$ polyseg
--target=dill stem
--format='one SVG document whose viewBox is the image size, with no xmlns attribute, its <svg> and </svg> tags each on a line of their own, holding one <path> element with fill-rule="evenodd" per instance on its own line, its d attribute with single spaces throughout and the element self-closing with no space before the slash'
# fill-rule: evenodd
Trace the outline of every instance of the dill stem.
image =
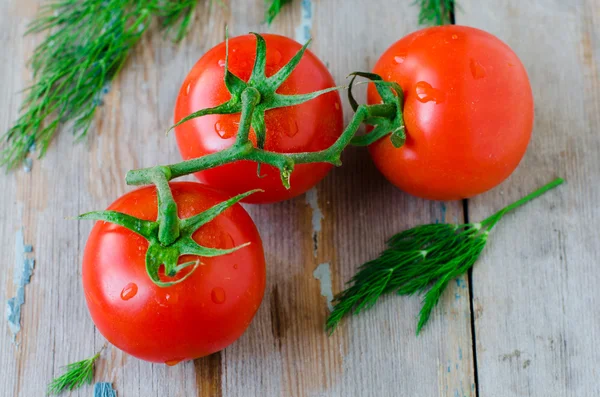
<svg viewBox="0 0 600 397">
<path fill-rule="evenodd" d="M 507 206 L 493 214 L 480 223 L 488 228 L 488 230 L 494 227 L 497 222 L 508 212 L 512 211 L 534 199 L 542 195 L 548 191 L 564 183 L 564 178 L 556 178 L 556 179 L 540 188 Z"/>
</svg>

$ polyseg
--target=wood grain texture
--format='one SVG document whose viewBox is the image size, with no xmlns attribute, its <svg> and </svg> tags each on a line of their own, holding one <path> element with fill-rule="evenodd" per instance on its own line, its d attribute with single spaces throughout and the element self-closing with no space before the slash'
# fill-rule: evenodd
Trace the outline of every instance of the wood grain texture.
<svg viewBox="0 0 600 397">
<path fill-rule="evenodd" d="M 595 0 L 557 1 L 522 1 L 461 0 L 462 12 L 457 13 L 457 22 L 486 29 L 508 43 L 522 59 L 530 76 L 536 104 L 534 133 L 527 154 L 516 172 L 499 187 L 470 201 L 469 214 L 472 220 L 477 220 L 558 176 L 564 177 L 568 183 L 504 219 L 491 236 L 491 242 L 473 272 L 473 285 L 479 389 L 481 396 L 600 396 L 600 332 L 600 296 L 598 292 L 600 255 L 599 249 L 600 191 L 599 129 L 600 91 L 600 4 Z"/>
<path fill-rule="evenodd" d="M 359 264 L 379 254 L 386 238 L 405 228 L 426 222 L 463 220 L 462 204 L 428 202 L 407 196 L 389 185 L 374 167 L 364 150 L 350 149 L 343 155 L 344 167 L 335 170 L 317 187 L 316 202 L 323 216 L 320 231 L 313 228 L 314 199 L 310 204 L 305 197 L 274 205 L 248 207 L 262 235 L 268 263 L 268 282 L 263 304 L 248 331 L 239 341 L 219 354 L 171 367 L 141 362 L 109 346 L 98 363 L 95 380 L 112 382 L 120 397 L 139 396 L 362 396 L 408 395 L 441 396 L 474 396 L 473 358 L 471 352 L 469 296 L 464 279 L 452 284 L 424 332 L 417 339 L 414 334 L 421 299 L 389 297 L 369 312 L 345 322 L 331 338 L 323 330 L 328 307 L 313 272 L 320 263 L 330 263 L 334 293 L 340 290 Z M 122 178 L 128 169 L 180 160 L 173 137 L 165 139 L 163 131 L 171 122 L 173 105 L 183 77 L 202 54 L 223 39 L 224 25 L 229 24 L 232 35 L 267 30 L 294 37 L 309 25 L 315 40 L 312 49 L 330 68 L 339 85 L 350 71 L 370 69 L 381 52 L 397 39 L 416 28 L 417 11 L 408 1 L 378 0 L 363 3 L 338 0 L 297 1 L 283 13 L 270 29 L 263 25 L 262 0 L 231 0 L 227 9 L 201 3 L 189 36 L 178 46 L 165 41 L 159 33 L 145 36 L 107 95 L 87 143 L 73 146 L 68 132 L 63 130 L 43 161 L 34 161 L 32 173 L 16 172 L 2 178 L 0 243 L 5 271 L 0 273 L 3 302 L 14 294 L 12 269 L 15 233 L 22 226 L 26 243 L 32 243 L 37 262 L 31 284 L 27 286 L 20 332 L 14 345 L 4 316 L 0 316 L 0 377 L 4 382 L 0 395 L 25 397 L 43 395 L 47 381 L 61 373 L 60 366 L 92 355 L 106 343 L 95 329 L 87 313 L 80 281 L 80 261 L 91 223 L 64 219 L 88 210 L 103 208 L 128 189 Z M 25 64 L 37 40 L 22 37 L 26 23 L 34 16 L 39 2 L 8 0 L 0 3 L 0 43 L 3 47 L 0 80 L 4 93 L 0 98 L 0 127 L 4 132 L 16 117 L 22 89 L 30 76 Z M 72 396 L 89 396 L 92 388 L 83 388 Z M 350 107 L 345 105 L 346 120 L 350 120 Z M 382 16 L 381 10 L 393 10 Z"/>
</svg>

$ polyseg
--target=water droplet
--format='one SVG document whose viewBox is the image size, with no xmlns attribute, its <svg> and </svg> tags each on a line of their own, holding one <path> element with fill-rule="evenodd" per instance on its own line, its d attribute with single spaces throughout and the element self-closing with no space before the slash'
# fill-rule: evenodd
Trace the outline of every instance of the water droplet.
<svg viewBox="0 0 600 397">
<path fill-rule="evenodd" d="M 239 267 L 239 265 L 238 264 L 234 264 L 233 267 L 236 271 Z"/>
<path fill-rule="evenodd" d="M 185 90 L 186 95 L 189 95 L 191 84 L 192 83 L 189 83 L 186 88 L 186 92 Z"/>
<path fill-rule="evenodd" d="M 444 101 L 445 97 L 444 93 L 439 90 L 432 87 L 429 83 L 423 81 L 419 81 L 415 86 L 415 90 L 419 101 L 423 103 L 427 103 L 428 102 L 433 101 L 438 104 Z"/>
<path fill-rule="evenodd" d="M 402 64 L 405 60 L 406 56 L 406 54 L 401 54 L 394 57 L 394 61 L 398 64 Z"/>
<path fill-rule="evenodd" d="M 456 34 L 454 34 L 450 37 L 454 40 L 458 39 L 458 35 Z"/>
<path fill-rule="evenodd" d="M 225 290 L 224 289 L 220 287 L 215 287 L 211 292 L 211 298 L 213 302 L 217 304 L 221 304 L 225 302 L 226 298 Z"/>
<path fill-rule="evenodd" d="M 171 359 L 173 360 L 168 360 L 164 363 L 168 366 L 174 366 L 178 364 L 178 363 L 182 361 L 183 360 L 177 359 Z"/>
<path fill-rule="evenodd" d="M 282 54 L 277 50 L 273 50 L 275 51 L 269 52 L 267 54 L 267 64 L 270 65 L 278 65 L 282 58 Z"/>
<path fill-rule="evenodd" d="M 218 243 L 217 248 L 224 249 L 229 249 L 234 247 L 235 246 L 233 238 L 229 233 L 222 231 L 219 235 L 219 239 Z"/>
<path fill-rule="evenodd" d="M 510 67 L 514 67 L 515 65 L 516 64 L 508 63 L 509 68 Z"/>
<path fill-rule="evenodd" d="M 291 138 L 295 136 L 298 133 L 299 129 L 297 122 L 294 120 L 290 120 L 288 126 L 284 131 L 287 136 Z"/>
<path fill-rule="evenodd" d="M 335 104 L 335 109 L 338 110 L 340 109 L 340 105 L 337 101 Z"/>
<path fill-rule="evenodd" d="M 126 301 L 132 298 L 137 294 L 138 290 L 138 286 L 134 283 L 130 283 L 125 286 L 121 292 L 121 298 Z"/>
<path fill-rule="evenodd" d="M 226 62 L 225 59 L 221 59 L 218 61 L 218 65 L 221 67 L 225 67 Z"/>
<path fill-rule="evenodd" d="M 472 76 L 476 79 L 480 79 L 485 77 L 486 76 L 486 72 L 484 68 L 479 62 L 474 59 L 470 59 L 470 67 Z"/>
<path fill-rule="evenodd" d="M 235 131 L 231 128 L 227 128 L 223 122 L 219 121 L 218 120 L 215 124 L 214 128 L 217 134 L 223 139 L 227 139 L 231 138 L 235 135 Z"/>
</svg>

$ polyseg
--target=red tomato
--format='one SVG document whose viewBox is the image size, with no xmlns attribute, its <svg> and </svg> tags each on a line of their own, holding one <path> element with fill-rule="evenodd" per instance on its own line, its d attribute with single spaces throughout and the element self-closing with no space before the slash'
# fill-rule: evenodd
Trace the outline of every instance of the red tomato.
<svg viewBox="0 0 600 397">
<path fill-rule="evenodd" d="M 404 114 L 407 139 L 405 145 L 399 149 L 394 148 L 389 139 L 382 139 L 370 146 L 370 153 L 376 165 L 389 181 L 404 191 L 423 198 L 439 200 L 452 200 L 470 197 L 495 187 L 512 173 L 525 153 L 531 134 L 533 123 L 533 97 L 526 71 L 516 54 L 495 36 L 474 28 L 453 25 L 426 29 L 410 34 L 392 45 L 377 62 L 374 71 L 386 80 L 399 82 L 405 94 Z M 373 86 L 368 88 L 368 103 L 380 103 L 380 98 Z"/>
<path fill-rule="evenodd" d="M 297 106 L 268 110 L 265 115 L 266 129 L 265 150 L 283 153 L 320 151 L 327 148 L 333 144 L 343 131 L 343 117 L 340 97 L 337 92 L 332 92 Z M 251 195 L 244 201 L 255 203 L 277 202 L 294 197 L 310 189 L 326 176 L 332 166 L 324 163 L 296 165 L 291 178 L 291 187 L 288 191 L 283 187 L 278 170 L 270 166 L 262 166 L 261 173 L 264 177 L 257 177 L 257 163 L 240 161 L 196 173 L 196 177 L 202 182 L 226 192 L 232 196 L 257 188 L 262 189 L 266 192 Z M 175 107 L 175 122 L 197 110 L 216 106 L 229 100 L 230 96 L 223 81 L 225 61 L 225 43 L 221 43 L 209 51 L 196 63 L 183 83 Z M 232 145 L 236 138 L 240 114 L 228 115 L 211 115 L 191 120 L 176 128 L 176 136 L 180 151 L 184 159 L 195 158 L 222 150 Z M 283 94 L 303 94 L 335 86 L 333 78 L 321 61 L 308 50 L 295 70 L 277 92 Z M 252 34 L 229 39 L 229 69 L 244 81 L 249 79 L 255 58 L 256 39 Z M 296 42 L 283 36 L 264 34 L 267 48 L 266 75 L 271 76 L 289 61 L 302 46 Z M 255 142 L 255 134 L 251 131 L 250 138 Z"/>
<path fill-rule="evenodd" d="M 201 258 L 202 263 L 189 278 L 170 287 L 160 288 L 152 282 L 145 269 L 145 256 L 148 244 L 144 238 L 120 226 L 98 221 L 93 228 L 85 248 L 83 263 L 83 285 L 90 314 L 99 331 L 115 346 L 140 359 L 173 365 L 180 361 L 193 359 L 211 354 L 225 348 L 241 336 L 252 320 L 261 302 L 265 287 L 265 262 L 261 240 L 253 221 L 238 203 L 201 228 L 192 237 L 201 245 L 216 248 L 230 248 L 248 242 L 252 244 L 231 254 L 212 258 Z M 197 183 L 184 182 L 171 184 L 174 197 L 177 203 L 180 218 L 190 217 L 226 199 L 224 195 Z M 157 203 L 155 187 L 146 187 L 124 194 L 108 208 L 147 220 L 155 220 L 157 216 Z M 192 256 L 180 257 L 180 263 L 193 260 Z"/>
</svg>

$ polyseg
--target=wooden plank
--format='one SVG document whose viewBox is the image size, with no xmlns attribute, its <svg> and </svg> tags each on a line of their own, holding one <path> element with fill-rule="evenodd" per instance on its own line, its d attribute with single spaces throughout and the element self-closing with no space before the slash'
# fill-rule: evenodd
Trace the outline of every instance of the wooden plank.
<svg viewBox="0 0 600 397">
<path fill-rule="evenodd" d="M 532 141 L 524 160 L 515 173 L 498 188 L 469 202 L 469 217 L 477 220 L 557 176 L 564 176 L 568 183 L 506 218 L 493 233 L 489 246 L 473 272 L 473 285 L 479 389 L 481 396 L 599 396 L 600 344 L 600 296 L 597 291 L 600 276 L 597 270 L 600 259 L 598 223 L 600 219 L 600 187 L 596 182 L 600 177 L 599 142 L 598 138 L 600 101 L 600 4 L 595 0 L 557 1 L 528 1 L 508 0 L 503 2 L 464 0 L 459 3 L 463 11 L 457 14 L 457 22 L 486 29 L 508 43 L 522 59 L 529 73 L 536 102 L 536 119 Z"/>
<path fill-rule="evenodd" d="M 275 205 L 248 207 L 263 237 L 268 265 L 268 282 L 264 302 L 248 332 L 230 348 L 210 357 L 171 367 L 140 362 L 109 346 L 99 362 L 95 380 L 112 382 L 119 396 L 280 396 L 416 395 L 473 395 L 473 364 L 471 352 L 469 297 L 464 279 L 451 286 L 419 339 L 414 334 L 420 299 L 390 297 L 369 312 L 344 323 L 334 336 L 328 337 L 322 332 L 328 304 L 313 273 L 321 263 L 329 263 L 334 293 L 340 290 L 359 264 L 377 255 L 389 235 L 420 223 L 464 218 L 461 205 L 428 202 L 407 196 L 391 186 L 378 174 L 364 150 L 350 149 L 344 156 L 344 167 L 337 169 L 308 196 Z M 77 213 L 106 207 L 113 199 L 129 190 L 122 178 L 128 169 L 179 160 L 174 138 L 166 139 L 161 131 L 172 122 L 172 108 L 182 79 L 202 53 L 222 40 L 224 25 L 229 24 L 232 35 L 267 30 L 301 38 L 307 28 L 316 39 L 311 49 L 326 62 L 340 85 L 350 71 L 371 69 L 378 55 L 397 39 L 416 28 L 416 9 L 407 2 L 388 0 L 349 3 L 341 0 L 297 0 L 268 30 L 263 24 L 263 11 L 255 0 L 231 0 L 227 9 L 201 5 L 189 36 L 179 47 L 164 41 L 159 33 L 144 39 L 107 95 L 87 145 L 73 145 L 69 133 L 62 133 L 42 162 L 34 161 L 32 173 L 17 172 L 4 177 L 4 193 L 0 198 L 1 213 L 0 244 L 10 270 L 0 273 L 0 285 L 5 299 L 14 295 L 12 257 L 16 232 L 22 225 L 26 243 L 32 243 L 37 264 L 31 283 L 27 288 L 18 348 L 12 344 L 4 316 L 0 316 L 0 379 L 5 379 L 9 396 L 42 395 L 48 380 L 60 373 L 59 366 L 89 356 L 106 343 L 95 329 L 87 313 L 80 283 L 81 253 L 92 225 L 64 219 Z M 11 0 L 0 5 L 1 41 L 7 61 L 0 63 L 0 85 L 8 92 L 17 92 L 30 76 L 24 64 L 36 44 L 33 39 L 20 39 L 27 21 L 33 18 L 38 2 Z M 15 118 L 20 96 L 0 96 L 0 127 L 5 131 Z M 91 389 L 84 389 L 71 395 L 88 396 Z M 352 112 L 346 104 L 346 121 Z"/>
</svg>

